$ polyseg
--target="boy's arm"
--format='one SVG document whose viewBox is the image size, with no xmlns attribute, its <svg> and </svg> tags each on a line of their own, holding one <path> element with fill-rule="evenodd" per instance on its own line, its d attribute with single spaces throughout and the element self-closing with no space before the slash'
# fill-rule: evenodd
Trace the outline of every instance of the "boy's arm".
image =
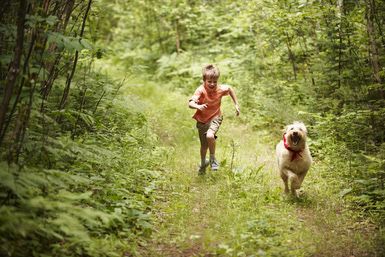
<svg viewBox="0 0 385 257">
<path fill-rule="evenodd" d="M 190 99 L 188 104 L 190 109 L 197 109 L 201 111 L 202 111 L 207 108 L 207 104 L 198 104 L 198 101 L 201 96 L 202 92 L 200 89 L 200 87 L 198 87 L 194 93 L 194 94 Z"/>
<path fill-rule="evenodd" d="M 231 97 L 234 103 L 236 111 L 236 115 L 239 116 L 240 112 L 240 109 L 236 95 L 234 91 L 230 86 L 229 88 L 229 94 Z"/>
<path fill-rule="evenodd" d="M 196 103 L 193 99 L 190 99 L 189 102 L 189 108 L 193 109 L 197 109 L 202 111 L 203 110 L 207 108 L 207 104 L 204 104 L 200 105 Z"/>
</svg>

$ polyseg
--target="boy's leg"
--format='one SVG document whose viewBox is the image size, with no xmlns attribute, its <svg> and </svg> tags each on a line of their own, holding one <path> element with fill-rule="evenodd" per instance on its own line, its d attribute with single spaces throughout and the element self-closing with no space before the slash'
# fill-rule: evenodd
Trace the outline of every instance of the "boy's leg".
<svg viewBox="0 0 385 257">
<path fill-rule="evenodd" d="M 208 146 L 207 145 L 203 145 L 201 144 L 200 152 L 201 160 L 201 167 L 205 167 L 206 165 L 206 156 L 208 148 Z"/>
<path fill-rule="evenodd" d="M 204 172 L 208 164 L 207 162 L 206 164 L 206 156 L 208 148 L 208 144 L 206 134 L 209 127 L 210 123 L 202 123 L 198 122 L 197 124 L 198 134 L 199 132 L 200 146 L 201 144 L 200 149 L 201 163 L 199 171 L 202 172 Z"/>
<path fill-rule="evenodd" d="M 215 148 L 216 144 L 215 139 L 215 134 L 212 130 L 208 130 L 206 136 L 209 150 L 210 154 L 210 159 L 212 159 L 212 157 L 215 157 Z"/>
<path fill-rule="evenodd" d="M 215 139 L 215 135 L 210 129 L 207 133 L 208 148 L 209 148 L 210 155 L 209 162 L 212 170 L 217 170 L 219 169 L 219 165 L 215 157 L 215 148 L 216 144 Z"/>
<path fill-rule="evenodd" d="M 219 164 L 217 162 L 215 158 L 215 152 L 216 144 L 215 135 L 217 132 L 218 131 L 223 119 L 222 116 L 220 116 L 215 118 L 211 121 L 211 122 L 210 126 L 206 134 L 206 135 L 208 146 L 210 153 L 210 161 L 211 167 L 213 170 L 217 170 L 219 168 Z"/>
</svg>

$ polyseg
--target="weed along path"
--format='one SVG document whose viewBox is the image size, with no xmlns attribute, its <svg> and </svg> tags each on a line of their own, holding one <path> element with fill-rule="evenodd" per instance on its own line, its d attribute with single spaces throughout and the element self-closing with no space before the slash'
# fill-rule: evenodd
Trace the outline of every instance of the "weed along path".
<svg viewBox="0 0 385 257">
<path fill-rule="evenodd" d="M 360 220 L 357 214 L 348 209 L 334 189 L 329 186 L 330 182 L 318 162 L 314 164 L 304 182 L 305 195 L 299 200 L 289 200 L 282 195 L 282 183 L 275 166 L 274 147 L 278 140 L 271 136 L 268 131 L 256 131 L 251 129 L 245 117 L 236 117 L 230 99 L 224 99 L 224 121 L 218 134 L 217 149 L 217 157 L 221 164 L 220 170 L 216 172 L 209 171 L 203 176 L 198 176 L 197 170 L 199 161 L 199 141 L 195 127 L 195 122 L 191 118 L 193 111 L 187 107 L 187 96 L 175 91 L 157 90 L 156 84 L 146 83 L 146 85 L 135 85 L 135 94 L 144 101 L 152 129 L 156 132 L 163 147 L 168 148 L 170 154 L 165 157 L 165 169 L 158 187 L 158 198 L 154 215 L 155 231 L 145 244 L 138 251 L 138 256 L 324 256 L 343 257 L 374 256 L 373 229 L 365 220 Z"/>
</svg>

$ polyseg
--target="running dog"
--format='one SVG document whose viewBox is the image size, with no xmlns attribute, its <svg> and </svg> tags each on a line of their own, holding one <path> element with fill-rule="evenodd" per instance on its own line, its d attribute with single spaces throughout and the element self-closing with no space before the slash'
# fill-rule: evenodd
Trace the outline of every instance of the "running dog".
<svg viewBox="0 0 385 257">
<path fill-rule="evenodd" d="M 279 172 L 284 184 L 285 189 L 284 190 L 287 195 L 290 192 L 293 196 L 298 197 L 298 189 L 300 189 L 302 183 L 312 163 L 312 158 L 306 142 L 307 136 L 307 130 L 305 126 L 302 122 L 295 122 L 285 127 L 285 131 L 283 135 L 283 139 L 276 145 L 276 152 L 278 163 Z"/>
</svg>

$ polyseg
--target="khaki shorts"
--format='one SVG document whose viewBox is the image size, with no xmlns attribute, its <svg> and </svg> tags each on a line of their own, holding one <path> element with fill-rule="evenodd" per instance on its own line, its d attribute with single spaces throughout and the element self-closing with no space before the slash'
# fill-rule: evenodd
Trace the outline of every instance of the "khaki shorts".
<svg viewBox="0 0 385 257">
<path fill-rule="evenodd" d="M 210 121 L 206 123 L 197 122 L 196 126 L 198 130 L 201 145 L 207 145 L 207 139 L 206 135 L 209 130 L 213 132 L 214 134 L 214 136 L 217 132 L 218 131 L 223 119 L 223 116 L 217 116 Z"/>
</svg>

